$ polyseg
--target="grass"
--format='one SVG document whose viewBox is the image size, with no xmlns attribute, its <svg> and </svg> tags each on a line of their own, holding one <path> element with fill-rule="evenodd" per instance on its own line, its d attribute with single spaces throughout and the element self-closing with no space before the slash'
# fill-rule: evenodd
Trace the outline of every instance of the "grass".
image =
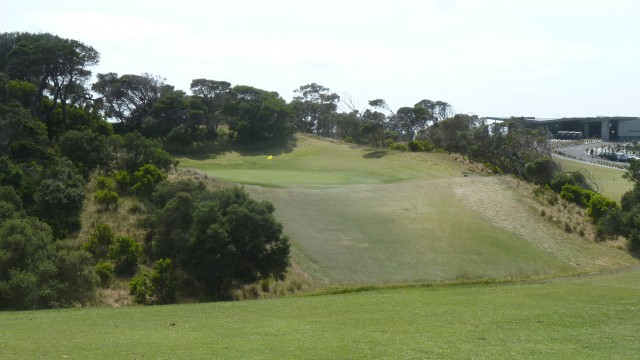
<svg viewBox="0 0 640 360">
<path fill-rule="evenodd" d="M 181 168 L 195 168 L 219 179 L 231 182 L 272 187 L 290 187 L 299 186 L 306 187 L 335 186 L 359 184 L 376 184 L 428 178 L 443 178 L 464 172 L 465 166 L 449 160 L 449 154 L 433 154 L 427 157 L 412 153 L 402 153 L 336 143 L 307 136 L 300 135 L 295 148 L 289 152 L 276 152 L 272 160 L 268 160 L 269 152 L 259 153 L 230 152 L 214 155 L 205 159 L 184 157 L 179 157 Z M 415 166 L 419 162 L 423 166 Z"/>
<path fill-rule="evenodd" d="M 294 247 L 293 261 L 322 285 L 345 284 L 380 284 L 404 282 L 508 277 L 525 275 L 597 270 L 615 264 L 634 263 L 625 252 L 594 249 L 569 235 L 541 231 L 541 227 L 555 225 L 538 221 L 539 210 L 521 212 L 524 205 L 501 200 L 522 197 L 514 192 L 514 186 L 498 186 L 504 179 L 470 175 L 470 166 L 445 154 L 403 153 L 349 145 L 300 135 L 293 151 L 253 152 L 226 152 L 208 157 L 180 158 L 181 167 L 195 168 L 211 177 L 234 183 L 244 184 L 253 195 L 275 203 L 277 219 L 283 223 L 285 233 L 290 236 Z M 554 242 L 545 239 L 543 243 L 528 236 L 526 232 L 547 234 Z M 480 195 L 487 204 L 466 200 Z M 457 195 L 460 189 L 473 188 L 468 194 Z M 496 208 L 506 208 L 505 214 L 494 214 Z M 273 159 L 268 161 L 268 154 L 274 154 Z M 512 227 L 516 222 L 521 228 Z"/>
<path fill-rule="evenodd" d="M 624 193 L 632 189 L 632 183 L 622 178 L 625 171 L 618 169 L 595 165 L 591 165 L 563 158 L 556 158 L 564 171 L 577 171 L 585 169 L 589 172 L 597 184 L 599 192 L 603 195 L 619 202 Z"/>
<path fill-rule="evenodd" d="M 437 286 L 422 288 L 401 288 L 322 296 L 282 298 L 256 301 L 147 307 L 95 308 L 0 313 L 0 359 L 35 358 L 153 358 L 228 358 L 237 359 L 285 358 L 350 359 L 393 358 L 439 359 L 444 358 L 510 359 L 517 358 L 550 359 L 576 359 L 633 358 L 640 350 L 636 332 L 640 327 L 639 268 L 613 273 L 543 281 L 485 285 Z"/>
</svg>

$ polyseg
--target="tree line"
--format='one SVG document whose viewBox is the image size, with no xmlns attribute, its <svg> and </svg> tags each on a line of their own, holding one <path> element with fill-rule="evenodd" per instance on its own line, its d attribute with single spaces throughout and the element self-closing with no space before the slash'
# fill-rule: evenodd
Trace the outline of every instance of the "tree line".
<svg viewBox="0 0 640 360">
<path fill-rule="evenodd" d="M 289 245 L 270 203 L 252 200 L 241 188 L 211 191 L 192 181 L 170 182 L 167 173 L 178 164 L 166 150 L 197 150 L 230 144 L 255 148 L 287 145 L 297 132 L 398 151 L 444 151 L 461 153 L 498 174 L 511 174 L 561 193 L 565 185 L 591 191 L 583 180 L 565 176 L 553 160 L 545 130 L 527 128 L 522 118 L 493 123 L 474 115 L 454 114 L 450 103 L 425 99 L 394 110 L 382 99 L 370 100 L 366 109 L 359 109 L 349 96 L 340 96 L 316 82 L 298 87 L 288 103 L 278 93 L 225 81 L 200 78 L 192 80 L 189 94 L 166 83 L 162 76 L 147 74 L 97 73 L 93 81 L 91 67 L 99 63 L 100 53 L 87 44 L 45 33 L 1 33 L 0 46 L 0 308 L 10 309 L 67 306 L 89 302 L 95 286 L 107 286 L 114 276 L 132 276 L 131 293 L 139 303 L 165 303 L 175 301 L 176 293 L 209 299 L 219 297 L 230 289 L 261 279 L 283 277 L 288 266 Z M 139 199 L 146 237 L 142 243 L 112 232 L 108 225 L 98 224 L 80 249 L 65 240 L 80 228 L 80 214 L 89 195 L 103 211 L 114 211 L 124 196 Z M 594 218 L 604 236 L 612 236 L 623 222 L 626 236 L 638 239 L 634 192 L 623 199 L 622 212 L 593 196 Z M 564 196 L 576 198 L 578 193 L 566 187 Z"/>
<path fill-rule="evenodd" d="M 247 86 L 231 86 L 225 82 L 194 81 L 194 95 L 189 96 L 165 84 L 158 76 L 99 74 L 93 85 L 90 68 L 98 63 L 100 55 L 92 46 L 51 34 L 3 33 L 0 37 L 0 309 L 32 309 L 81 305 L 94 301 L 96 286 L 108 286 L 114 277 L 132 277 L 131 293 L 140 303 L 163 303 L 176 301 L 176 294 L 198 299 L 216 299 L 238 286 L 262 279 L 283 277 L 289 265 L 289 243 L 274 215 L 271 203 L 255 201 L 241 188 L 208 191 L 200 184 L 168 181 L 168 174 L 178 163 L 163 147 L 190 146 L 215 141 L 218 123 L 224 122 L 234 142 L 264 145 L 287 141 L 293 134 L 289 107 L 277 94 Z M 97 224 L 79 247 L 67 239 L 81 229 L 81 214 L 88 199 L 92 199 L 102 211 L 115 211 L 123 198 L 137 199 L 141 216 L 146 236 L 143 240 L 115 233 L 105 224 Z M 175 215 L 182 226 L 170 229 L 164 227 Z"/>
</svg>

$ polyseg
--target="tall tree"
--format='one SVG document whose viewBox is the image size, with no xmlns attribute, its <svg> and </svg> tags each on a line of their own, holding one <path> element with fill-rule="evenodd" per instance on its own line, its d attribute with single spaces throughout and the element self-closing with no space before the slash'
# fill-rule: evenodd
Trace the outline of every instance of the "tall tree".
<svg viewBox="0 0 640 360">
<path fill-rule="evenodd" d="M 151 114 L 152 108 L 155 102 L 165 93 L 173 90 L 173 87 L 165 84 L 163 78 L 149 74 L 135 75 L 127 74 L 119 77 L 117 73 L 97 74 L 97 80 L 92 86 L 92 90 L 99 94 L 103 97 L 103 110 L 106 117 L 118 120 L 126 125 L 128 129 L 136 130 L 140 129 L 143 121 Z"/>
<path fill-rule="evenodd" d="M 192 94 L 196 97 L 200 99 L 202 104 L 208 109 L 205 120 L 206 132 L 208 136 L 215 136 L 215 132 L 218 126 L 226 117 L 223 111 L 225 104 L 231 100 L 231 86 L 230 82 L 205 79 L 193 79 L 190 86 Z"/>
<path fill-rule="evenodd" d="M 237 142 L 244 144 L 262 145 L 269 144 L 281 144 L 291 139 L 295 131 L 292 119 L 293 118 L 291 109 L 285 101 L 275 92 L 270 92 L 248 86 L 234 86 L 233 91 L 233 101 L 227 104 L 224 111 L 230 116 L 229 125 L 230 130 L 234 135 Z"/>
<path fill-rule="evenodd" d="M 91 77 L 91 71 L 87 68 L 98 64 L 101 55 L 94 48 L 72 39 L 64 39 L 52 34 L 34 34 L 25 33 L 17 35 L 15 45 L 7 55 L 7 70 L 14 78 L 30 81 L 37 85 L 32 111 L 36 115 L 40 115 L 40 100 L 47 89 L 53 98 L 54 107 L 59 100 L 62 107 L 62 117 L 66 122 L 66 115 L 67 105 L 86 95 L 85 83 Z"/>
<path fill-rule="evenodd" d="M 321 136 L 329 137 L 333 137 L 335 129 L 335 125 L 332 115 L 336 112 L 340 98 L 336 93 L 331 93 L 329 88 L 313 83 L 298 87 L 294 92 L 300 95 L 295 97 L 291 103 L 295 111 L 295 123 L 299 131 L 310 133 L 314 133 Z"/>
</svg>

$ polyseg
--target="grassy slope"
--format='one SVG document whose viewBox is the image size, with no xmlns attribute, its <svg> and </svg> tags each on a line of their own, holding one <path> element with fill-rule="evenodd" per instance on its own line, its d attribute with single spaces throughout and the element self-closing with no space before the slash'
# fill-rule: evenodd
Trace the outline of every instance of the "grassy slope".
<svg viewBox="0 0 640 360">
<path fill-rule="evenodd" d="M 427 288 L 404 288 L 336 295 L 226 303 L 194 304 L 174 306 L 72 309 L 65 310 L 0 313 L 0 358 L 111 358 L 243 358 L 364 358 L 481 358 L 596 359 L 631 358 L 640 352 L 637 331 L 640 327 L 639 268 L 613 274 L 560 279 L 542 282 L 493 285 L 438 286 Z"/>
<path fill-rule="evenodd" d="M 267 160 L 268 153 L 252 154 L 227 153 L 203 160 L 181 159 L 181 166 L 197 168 L 212 176 L 232 182 L 264 185 L 246 187 L 255 195 L 273 202 L 277 210 L 276 214 L 295 246 L 294 260 L 323 283 L 373 283 L 429 281 L 446 279 L 521 276 L 527 274 L 578 271 L 583 270 L 567 258 L 580 257 L 581 261 L 595 263 L 598 255 L 589 248 L 578 245 L 572 248 L 573 253 L 560 259 L 556 248 L 538 244 L 512 228 L 496 225 L 488 211 L 454 194 L 461 180 L 476 181 L 474 177 L 465 178 L 462 174 L 467 170 L 462 163 L 452 161 L 448 155 L 399 153 L 368 149 L 301 136 L 293 152 L 277 153 L 272 160 Z M 608 251 L 605 263 L 630 263 L 629 257 L 619 251 Z M 511 191 L 507 189 L 486 196 L 513 197 Z M 528 224 L 527 216 L 534 219 L 537 215 L 532 213 L 517 221 Z M 584 252 L 589 252 L 590 259 L 585 260 Z M 497 177 L 490 182 L 501 182 Z M 547 226 L 536 222 L 535 226 Z"/>
</svg>

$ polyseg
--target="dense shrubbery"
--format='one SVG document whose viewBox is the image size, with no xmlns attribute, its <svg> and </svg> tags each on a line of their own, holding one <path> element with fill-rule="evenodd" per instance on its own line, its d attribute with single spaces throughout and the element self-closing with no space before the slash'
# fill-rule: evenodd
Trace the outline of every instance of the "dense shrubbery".
<svg viewBox="0 0 640 360">
<path fill-rule="evenodd" d="M 216 297 L 223 296 L 232 288 L 267 278 L 283 278 L 289 263 L 289 241 L 282 233 L 282 227 L 273 216 L 274 207 L 269 202 L 261 202 L 251 199 L 242 188 L 234 188 L 211 192 L 206 191 L 203 186 L 192 181 L 181 181 L 173 183 L 164 182 L 159 185 L 152 197 L 158 209 L 148 218 L 149 242 L 154 259 L 169 258 L 187 276 L 194 280 L 196 287 L 189 290 L 203 289 L 206 297 Z"/>
</svg>

